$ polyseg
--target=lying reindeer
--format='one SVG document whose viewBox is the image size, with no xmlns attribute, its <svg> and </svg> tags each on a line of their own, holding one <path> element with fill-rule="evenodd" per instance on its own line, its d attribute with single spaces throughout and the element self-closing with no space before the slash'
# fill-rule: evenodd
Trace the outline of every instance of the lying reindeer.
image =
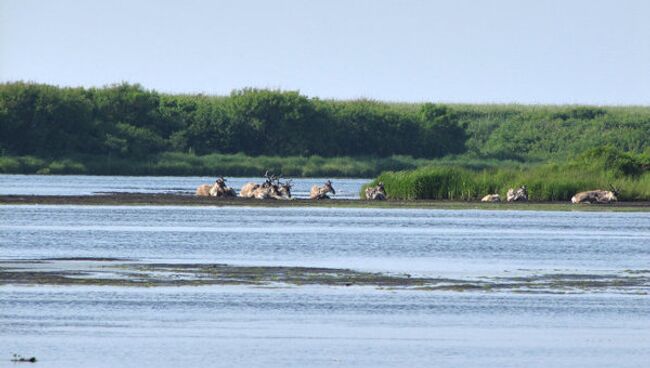
<svg viewBox="0 0 650 368">
<path fill-rule="evenodd" d="M 528 194 L 526 186 L 525 185 L 521 187 L 515 190 L 515 189 L 510 188 L 507 193 L 507 202 L 528 201 Z"/>
<path fill-rule="evenodd" d="M 240 197 L 247 198 L 268 199 L 291 200 L 291 189 L 292 185 L 290 180 L 285 183 L 281 183 L 280 180 L 281 176 L 268 175 L 268 169 L 264 176 L 266 179 L 264 184 L 248 183 L 243 186 L 240 191 Z"/>
<path fill-rule="evenodd" d="M 481 199 L 481 202 L 488 202 L 492 203 L 501 202 L 501 199 L 499 194 L 488 194 Z"/>
<path fill-rule="evenodd" d="M 571 202 L 575 204 L 580 203 L 592 203 L 605 204 L 617 201 L 620 192 L 617 188 L 611 187 L 612 191 L 600 190 L 594 190 L 576 193 L 571 199 Z"/>
<path fill-rule="evenodd" d="M 387 196 L 385 190 L 383 182 L 379 182 L 377 186 L 373 187 L 370 187 L 366 188 L 365 192 L 365 196 L 367 200 L 385 200 Z"/>
<path fill-rule="evenodd" d="M 292 184 L 292 180 L 290 179 L 284 183 L 281 183 L 278 179 L 277 186 L 277 194 L 282 198 L 277 198 L 280 199 L 284 199 L 288 200 L 292 199 L 291 192 Z"/>
<path fill-rule="evenodd" d="M 323 187 L 319 187 L 316 185 L 312 186 L 312 187 L 310 191 L 310 199 L 322 200 L 323 199 L 330 199 L 330 197 L 326 194 L 330 192 L 334 195 L 337 194 L 332 186 L 332 182 L 329 180 L 326 181 Z"/>
<path fill-rule="evenodd" d="M 198 187 L 196 191 L 196 196 L 203 196 L 226 197 L 232 197 L 236 196 L 236 192 L 231 188 L 226 185 L 226 181 L 223 177 L 219 177 L 212 186 L 208 184 L 204 184 Z"/>
</svg>

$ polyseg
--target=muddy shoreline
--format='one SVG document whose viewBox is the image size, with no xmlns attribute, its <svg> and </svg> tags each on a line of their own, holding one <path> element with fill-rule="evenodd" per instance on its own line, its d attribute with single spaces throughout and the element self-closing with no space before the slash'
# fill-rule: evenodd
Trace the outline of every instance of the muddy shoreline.
<svg viewBox="0 0 650 368">
<path fill-rule="evenodd" d="M 377 272 L 366 272 L 340 268 L 288 266 L 244 266 L 215 263 L 149 263 L 136 260 L 113 258 L 85 258 L 58 258 L 11 260 L 0 260 L 0 285 L 115 286 L 119 287 L 204 286 L 226 286 L 231 285 L 266 287 L 324 286 L 335 287 L 363 286 L 384 289 L 407 289 L 425 291 L 547 293 L 589 293 L 600 292 L 647 295 L 650 290 L 650 270 L 644 269 L 605 274 L 576 273 L 568 272 L 545 274 L 533 272 L 527 275 L 500 277 L 447 278 L 414 276 L 407 274 L 392 274 Z"/>
<path fill-rule="evenodd" d="M 397 200 L 377 201 L 355 200 L 320 200 L 296 199 L 289 201 L 261 200 L 240 198 L 229 198 L 197 197 L 192 195 L 172 194 L 111 193 L 110 194 L 69 196 L 63 195 L 0 195 L 0 205 L 128 205 L 193 206 L 244 206 L 267 207 L 340 207 L 363 208 L 415 208 L 448 209 L 480 209 L 552 210 L 607 211 L 629 211 L 650 212 L 650 202 L 620 202 L 609 204 L 587 204 L 575 205 L 565 202 L 492 203 L 449 201 L 417 200 Z"/>
</svg>

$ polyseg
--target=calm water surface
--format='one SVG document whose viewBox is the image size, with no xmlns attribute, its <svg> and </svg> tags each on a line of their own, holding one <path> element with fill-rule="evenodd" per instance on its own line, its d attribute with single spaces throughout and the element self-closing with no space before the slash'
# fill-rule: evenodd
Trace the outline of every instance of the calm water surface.
<svg viewBox="0 0 650 368">
<path fill-rule="evenodd" d="M 0 286 L 0 367 L 13 365 L 7 361 L 13 352 L 39 357 L 38 367 L 114 367 L 242 366 L 251 367 L 578 367 L 646 367 L 650 357 L 650 296 L 610 292 L 557 295 L 544 293 L 520 294 L 509 292 L 436 292 L 348 287 L 197 287 L 157 288 Z M 558 273 L 615 274 L 650 269 L 650 213 L 609 213 L 313 208 L 34 206 L 0 206 L 0 259 L 63 257 L 131 257 L 146 261 L 321 266 L 451 277 L 478 278 L 497 275 Z"/>
<path fill-rule="evenodd" d="M 205 183 L 213 183 L 216 177 L 145 177 L 111 176 L 63 175 L 12 175 L 0 174 L 0 195 L 87 195 L 113 193 L 164 193 L 193 195 L 198 186 Z M 332 179 L 333 185 L 337 193 L 331 199 L 358 199 L 361 186 L 371 179 Z M 297 178 L 292 181 L 292 195 L 297 198 L 307 198 L 312 185 L 322 185 L 328 179 L 320 178 Z M 263 178 L 248 178 L 226 177 L 227 184 L 238 191 L 245 184 L 249 182 L 263 183 Z"/>
</svg>

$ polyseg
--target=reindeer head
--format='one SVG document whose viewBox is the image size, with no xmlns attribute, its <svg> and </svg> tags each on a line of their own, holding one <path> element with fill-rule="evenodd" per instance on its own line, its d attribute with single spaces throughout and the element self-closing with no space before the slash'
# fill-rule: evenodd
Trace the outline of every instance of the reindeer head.
<svg viewBox="0 0 650 368">
<path fill-rule="evenodd" d="M 292 180 L 290 179 L 284 183 L 280 183 L 278 179 L 278 188 L 280 195 L 290 198 L 291 198 L 291 196 Z"/>
<path fill-rule="evenodd" d="M 617 201 L 620 194 L 620 188 L 617 188 L 610 184 L 609 187 L 609 192 L 607 193 L 607 197 L 609 201 Z"/>
<path fill-rule="evenodd" d="M 330 192 L 335 195 L 336 193 L 332 185 L 332 184 L 331 180 L 327 180 L 325 183 L 323 190 L 325 188 L 324 193 Z"/>
<path fill-rule="evenodd" d="M 266 180 L 262 186 L 265 188 L 269 188 L 274 186 L 274 182 L 277 178 L 274 175 L 270 174 L 269 175 L 269 170 L 266 170 L 264 176 Z"/>
</svg>

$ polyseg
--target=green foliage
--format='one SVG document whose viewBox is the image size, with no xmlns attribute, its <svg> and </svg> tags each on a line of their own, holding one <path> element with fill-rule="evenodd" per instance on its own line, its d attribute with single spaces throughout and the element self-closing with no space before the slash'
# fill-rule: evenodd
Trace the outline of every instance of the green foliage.
<svg viewBox="0 0 650 368">
<path fill-rule="evenodd" d="M 85 174 L 86 170 L 85 166 L 81 163 L 66 159 L 61 161 L 55 161 L 51 162 L 48 166 L 38 170 L 36 173 L 39 174 Z"/>
<path fill-rule="evenodd" d="M 650 176 L 643 155 L 634 156 L 608 147 L 590 150 L 573 161 L 560 163 L 549 163 L 526 168 L 511 166 L 473 170 L 456 166 L 452 167 L 431 166 L 409 171 L 387 172 L 381 174 L 371 185 L 383 180 L 388 196 L 395 199 L 415 199 L 476 200 L 487 194 L 498 193 L 504 198 L 509 188 L 515 188 L 525 184 L 528 188 L 529 198 L 534 201 L 568 201 L 576 192 L 598 189 L 608 189 L 612 186 L 621 189 L 620 200 L 650 200 Z"/>
<path fill-rule="evenodd" d="M 218 168 L 230 173 L 257 174 L 263 164 L 296 175 L 362 176 L 377 175 L 378 171 L 415 169 L 435 162 L 436 166 L 465 168 L 474 171 L 504 165 L 515 168 L 548 161 L 572 163 L 571 170 L 606 171 L 609 180 L 641 177 L 650 165 L 650 107 L 548 106 L 383 103 L 366 99 L 339 101 L 309 98 L 294 91 L 251 89 L 235 90 L 229 96 L 167 95 L 126 83 L 97 88 L 61 88 L 48 85 L 17 82 L 0 84 L 0 172 L 65 171 L 138 174 L 167 173 L 175 175 L 198 174 Z M 67 160 L 83 163 L 84 168 L 63 164 L 49 169 L 50 162 Z M 552 197 L 559 188 L 543 189 Z M 204 161 L 204 157 L 218 158 L 218 163 Z M 466 195 L 452 191 L 451 196 Z"/>
<path fill-rule="evenodd" d="M 8 155 L 68 156 L 78 154 L 102 154 L 139 159 L 165 151 L 189 152 L 204 155 L 214 153 L 244 153 L 251 155 L 312 156 L 334 157 L 339 156 L 377 156 L 406 155 L 431 158 L 464 151 L 464 129 L 459 125 L 457 116 L 448 106 L 425 104 L 419 113 L 396 105 L 367 100 L 347 101 L 324 101 L 308 98 L 294 91 L 283 91 L 250 89 L 236 90 L 226 97 L 163 95 L 144 89 L 141 85 L 120 84 L 91 89 L 65 88 L 19 82 L 0 85 L 0 145 Z"/>
</svg>

